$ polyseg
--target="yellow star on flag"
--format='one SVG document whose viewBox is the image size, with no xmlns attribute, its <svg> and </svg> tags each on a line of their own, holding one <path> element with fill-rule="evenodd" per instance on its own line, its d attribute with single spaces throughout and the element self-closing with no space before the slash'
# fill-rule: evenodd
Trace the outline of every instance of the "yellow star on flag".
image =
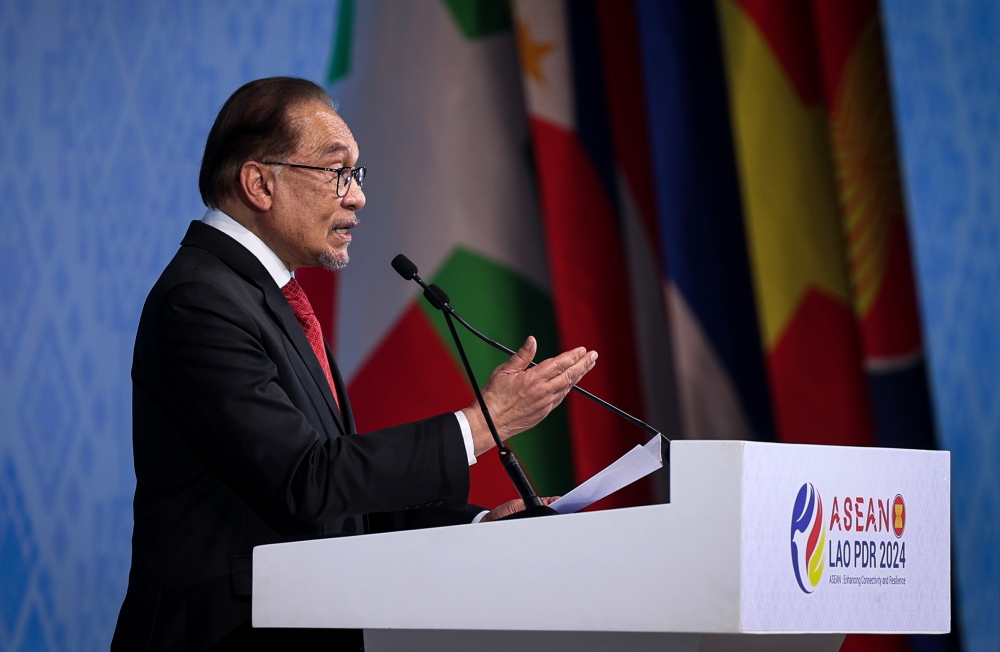
<svg viewBox="0 0 1000 652">
<path fill-rule="evenodd" d="M 537 41 L 533 38 L 529 25 L 523 20 L 519 20 L 517 27 L 517 36 L 521 65 L 524 74 L 537 83 L 544 85 L 548 83 L 541 66 L 542 58 L 549 54 L 556 49 L 557 43 L 553 41 Z"/>
</svg>

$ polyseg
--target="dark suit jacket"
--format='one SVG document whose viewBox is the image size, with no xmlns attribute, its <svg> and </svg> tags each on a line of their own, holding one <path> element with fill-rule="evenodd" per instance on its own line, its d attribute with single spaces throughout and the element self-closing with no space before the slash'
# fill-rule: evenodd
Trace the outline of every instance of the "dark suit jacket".
<svg viewBox="0 0 1000 652">
<path fill-rule="evenodd" d="M 133 359 L 133 441 L 136 478 L 132 567 L 112 646 L 113 650 L 206 649 L 250 618 L 251 552 L 256 545 L 422 525 L 416 514 L 427 514 L 423 525 L 469 522 L 478 509 L 467 506 L 469 476 L 466 452 L 456 418 L 450 414 L 357 436 L 347 394 L 335 362 L 329 357 L 343 414 L 338 411 L 322 370 L 281 290 L 255 256 L 228 235 L 200 222 L 193 222 L 176 255 L 149 294 L 140 319 Z M 349 585 L 334 590 L 351 592 Z"/>
</svg>

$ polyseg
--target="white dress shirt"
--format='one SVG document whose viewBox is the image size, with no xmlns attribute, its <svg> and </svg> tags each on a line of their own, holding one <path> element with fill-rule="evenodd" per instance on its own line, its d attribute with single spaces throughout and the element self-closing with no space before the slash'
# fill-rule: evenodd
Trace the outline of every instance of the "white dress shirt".
<svg viewBox="0 0 1000 652">
<path fill-rule="evenodd" d="M 201 221 L 227 234 L 246 248 L 256 257 L 270 274 L 280 289 L 285 286 L 293 276 L 278 256 L 256 235 L 228 215 L 218 210 L 209 209 Z M 470 466 L 476 463 L 471 427 L 463 412 L 457 411 L 455 415 L 459 424 L 467 454 L 468 462 Z M 477 516 L 475 523 L 486 513 Z"/>
</svg>

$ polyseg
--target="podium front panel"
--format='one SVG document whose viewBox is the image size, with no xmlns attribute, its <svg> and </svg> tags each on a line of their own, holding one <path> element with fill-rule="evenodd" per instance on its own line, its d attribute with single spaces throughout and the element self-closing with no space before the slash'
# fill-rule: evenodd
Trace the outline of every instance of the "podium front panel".
<svg viewBox="0 0 1000 652">
<path fill-rule="evenodd" d="M 747 443 L 743 454 L 742 598 L 741 629 L 746 632 L 796 631 L 801 632 L 946 632 L 950 630 L 950 460 L 948 452 L 868 448 Z"/>
</svg>

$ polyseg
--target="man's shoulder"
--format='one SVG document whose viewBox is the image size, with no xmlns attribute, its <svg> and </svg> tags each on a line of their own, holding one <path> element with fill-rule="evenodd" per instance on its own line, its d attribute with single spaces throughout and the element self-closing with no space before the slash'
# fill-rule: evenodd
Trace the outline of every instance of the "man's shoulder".
<svg viewBox="0 0 1000 652">
<path fill-rule="evenodd" d="M 183 303 L 190 301 L 215 303 L 219 307 L 220 302 L 241 305 L 244 309 L 263 302 L 263 290 L 253 276 L 232 263 L 232 253 L 224 250 L 220 252 L 199 242 L 192 243 L 186 236 L 180 247 L 163 271 L 147 295 L 140 320 L 140 331 L 158 321 L 158 317 L 166 307 L 179 301 Z M 206 225 L 192 223 L 192 230 L 196 226 L 213 231 L 222 239 L 230 237 Z"/>
<path fill-rule="evenodd" d="M 254 333 L 266 318 L 264 290 L 248 275 L 241 273 L 217 254 L 205 248 L 188 244 L 182 244 L 149 292 L 142 308 L 136 333 L 134 365 L 143 357 L 142 353 L 161 346 L 161 337 L 165 333 L 187 328 L 194 324 L 212 324 L 209 315 L 224 316 L 223 321 L 242 324 L 243 328 Z"/>
<path fill-rule="evenodd" d="M 210 251 L 189 245 L 182 245 L 163 271 L 150 292 L 147 301 L 161 298 L 171 293 L 175 288 L 192 283 L 213 286 L 227 295 L 235 286 L 245 286 L 251 283 L 250 279 L 239 273 Z"/>
<path fill-rule="evenodd" d="M 177 252 L 168 264 L 151 290 L 149 297 L 161 295 L 180 285 L 190 283 L 200 283 L 217 286 L 221 289 L 232 289 L 233 285 L 259 284 L 258 276 L 265 272 L 253 255 L 225 233 L 200 222 L 192 222 Z"/>
<path fill-rule="evenodd" d="M 165 284 L 170 287 L 184 283 L 216 283 L 240 279 L 245 282 L 250 280 L 239 273 L 214 253 L 205 249 L 195 246 L 182 244 L 162 273 L 157 284 Z"/>
</svg>

